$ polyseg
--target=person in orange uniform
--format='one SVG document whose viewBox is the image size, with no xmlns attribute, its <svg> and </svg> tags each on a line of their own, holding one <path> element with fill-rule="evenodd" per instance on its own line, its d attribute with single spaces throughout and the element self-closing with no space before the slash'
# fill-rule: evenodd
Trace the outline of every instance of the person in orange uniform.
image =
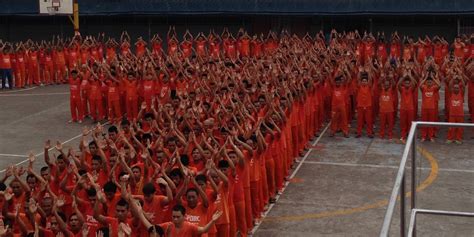
<svg viewBox="0 0 474 237">
<path fill-rule="evenodd" d="M 242 37 L 239 39 L 241 46 L 239 49 L 239 53 L 241 57 L 249 57 L 250 55 L 250 43 L 251 39 L 247 32 L 245 31 Z"/>
<path fill-rule="evenodd" d="M 117 72 L 115 71 L 111 71 L 107 68 L 103 67 L 106 72 L 108 76 L 106 80 L 106 83 L 108 87 L 107 96 L 108 119 L 111 124 L 114 122 L 119 122 L 120 119 L 122 115 L 122 113 L 120 105 L 120 99 L 119 88 L 120 82 L 117 76 Z"/>
<path fill-rule="evenodd" d="M 449 112 L 450 110 L 448 122 L 455 123 L 464 123 L 464 83 L 462 79 L 460 79 L 458 84 L 458 79 L 454 78 L 449 85 L 450 94 L 449 103 Z M 462 144 L 463 136 L 463 128 L 460 127 L 448 128 L 448 135 L 446 143 L 449 144 L 453 142 L 453 141 L 457 144 Z"/>
<path fill-rule="evenodd" d="M 195 42 L 195 51 L 197 56 L 204 57 L 206 54 L 207 56 L 207 48 L 206 50 L 207 39 L 203 33 L 201 31 L 197 36 Z"/>
<path fill-rule="evenodd" d="M 436 107 L 437 105 L 437 94 L 440 88 L 440 82 L 434 78 L 434 72 L 430 71 L 422 81 L 421 81 L 419 86 L 422 93 L 422 106 L 421 110 L 422 114 L 422 121 L 436 122 L 438 116 Z M 435 127 L 422 127 L 421 141 L 424 141 L 428 139 L 431 141 L 434 141 L 435 133 Z"/>
<path fill-rule="evenodd" d="M 104 119 L 105 113 L 104 115 L 104 110 L 101 89 L 103 77 L 103 73 L 99 70 L 97 70 L 97 65 L 93 65 L 93 68 L 88 70 L 91 72 L 91 76 L 89 82 L 90 87 L 89 96 L 90 114 L 94 122 L 100 121 L 100 120 Z"/>
<path fill-rule="evenodd" d="M 454 50 L 454 55 L 455 57 L 460 59 L 462 63 L 464 60 L 464 50 L 465 44 L 462 42 L 460 37 L 456 37 L 455 41 L 452 46 L 453 46 Z"/>
<path fill-rule="evenodd" d="M 390 58 L 396 59 L 400 59 L 401 53 L 401 46 L 400 39 L 396 31 L 392 36 L 392 37 L 390 45 Z"/>
<path fill-rule="evenodd" d="M 143 39 L 142 37 L 139 37 L 136 43 L 135 42 L 136 52 L 136 56 L 139 58 L 143 57 L 145 55 L 147 44 Z"/>
<path fill-rule="evenodd" d="M 401 136 L 400 140 L 404 143 L 406 139 L 411 126 L 412 120 L 413 122 L 415 118 L 414 97 L 414 91 L 416 87 L 416 83 L 413 77 L 409 74 L 405 74 L 399 81 L 397 85 L 399 90 L 401 99 L 400 104 L 400 122 Z"/>
<path fill-rule="evenodd" d="M 385 135 L 385 130 L 389 139 L 392 139 L 393 135 L 394 121 L 395 116 L 394 115 L 394 98 L 395 100 L 394 93 L 392 83 L 389 78 L 381 81 L 381 85 L 382 83 L 379 99 L 379 103 L 380 111 L 379 109 L 380 127 L 380 138 L 384 139 Z"/>
<path fill-rule="evenodd" d="M 44 60 L 44 72 L 45 84 L 49 85 L 54 83 L 54 76 L 55 76 L 53 59 L 51 48 L 50 50 L 49 46 L 45 53 Z"/>
<path fill-rule="evenodd" d="M 167 236 L 171 237 L 183 237 L 200 236 L 205 233 L 207 233 L 214 224 L 221 218 L 223 213 L 219 211 L 213 214 L 211 220 L 204 226 L 198 226 L 185 221 L 186 210 L 183 206 L 178 204 L 173 207 L 172 212 L 173 222 L 165 222 L 165 223 L 158 225 L 163 229 Z M 218 235 L 219 237 L 222 235 Z"/>
<path fill-rule="evenodd" d="M 133 72 L 128 72 L 127 75 L 127 80 L 124 80 L 123 82 L 125 86 L 126 96 L 125 101 L 126 107 L 127 119 L 131 121 L 137 118 L 138 114 L 138 93 L 137 83 L 138 83 Z"/>
<path fill-rule="evenodd" d="M 18 88 L 23 88 L 25 85 L 26 81 L 26 64 L 24 47 L 22 42 L 20 42 L 20 43 L 16 50 L 16 69 L 17 69 L 15 73 L 15 86 Z"/>
<path fill-rule="evenodd" d="M 251 49 L 251 56 L 254 58 L 260 58 L 260 57 L 263 53 L 263 38 L 262 34 L 259 38 L 257 35 L 254 35 L 250 43 Z"/>
<path fill-rule="evenodd" d="M 162 40 L 158 34 L 155 34 L 151 40 L 150 41 L 152 45 L 151 44 L 152 50 L 152 52 L 153 56 L 158 58 L 162 57 L 163 52 L 162 45 L 163 41 Z"/>
<path fill-rule="evenodd" d="M 230 190 L 228 177 L 219 169 L 217 169 L 213 161 L 209 159 L 206 165 L 206 169 L 209 170 L 210 181 L 212 186 L 216 188 L 213 195 L 214 197 L 214 203 L 216 210 L 223 213 L 221 217 L 216 221 L 217 236 L 222 237 L 230 237 L 230 223 L 228 199 L 229 191 Z M 218 168 L 223 168 L 222 166 Z"/>
<path fill-rule="evenodd" d="M 38 54 L 36 46 L 32 46 L 30 49 L 28 60 L 28 86 L 34 85 L 32 84 L 39 85 L 40 83 L 40 75 L 38 58 Z"/>
<path fill-rule="evenodd" d="M 192 55 L 193 51 L 193 44 L 194 40 L 192 34 L 187 30 L 184 35 L 183 38 L 184 39 L 181 43 L 180 46 L 182 54 L 182 55 L 184 58 L 188 58 Z"/>
<path fill-rule="evenodd" d="M 106 43 L 106 59 L 107 63 L 110 63 L 116 59 L 117 57 L 116 49 L 118 45 L 118 43 L 111 39 L 109 39 Z"/>
<path fill-rule="evenodd" d="M 347 87 L 348 81 L 341 73 L 335 77 L 331 79 L 332 86 L 333 86 L 332 92 L 331 111 L 332 109 L 331 116 L 331 127 L 330 136 L 333 137 L 338 130 L 342 130 L 345 137 L 349 137 L 349 133 L 347 115 L 346 107 Z"/>
<path fill-rule="evenodd" d="M 156 77 L 157 79 L 155 72 L 153 68 L 149 68 L 144 74 L 144 79 L 142 82 L 143 99 L 146 104 L 147 110 L 148 112 L 151 111 L 151 107 L 154 106 L 152 102 L 155 94 L 156 92 Z"/>
<path fill-rule="evenodd" d="M 357 97 L 357 138 L 361 137 L 362 129 L 365 123 L 367 127 L 367 134 L 369 138 L 373 138 L 373 116 L 372 99 L 373 95 L 372 94 L 372 90 L 373 84 L 368 72 L 361 70 L 359 74 L 358 86 Z"/>
<path fill-rule="evenodd" d="M 3 45 L 0 49 L 0 67 L 2 82 L 2 89 L 6 89 L 6 84 L 7 80 L 8 82 L 9 89 L 13 89 L 13 79 L 11 53 L 12 53 L 11 46 L 12 45 L 6 45 L 8 46 Z"/>
<path fill-rule="evenodd" d="M 70 107 L 72 120 L 68 121 L 71 122 L 77 122 L 82 123 L 84 116 L 82 108 L 82 104 L 80 90 L 81 78 L 77 70 L 73 69 L 71 72 L 71 75 L 69 79 L 70 91 Z"/>
<path fill-rule="evenodd" d="M 55 67 L 55 73 L 56 83 L 61 83 L 65 81 L 67 72 L 68 70 L 66 66 L 66 58 L 65 53 L 63 47 L 59 46 L 57 46 L 55 50 L 53 58 Z"/>
<path fill-rule="evenodd" d="M 377 48 L 377 58 L 381 63 L 383 66 L 386 62 L 388 57 L 387 50 L 387 45 L 385 42 L 385 37 L 383 32 L 381 33 L 383 34 L 378 37 Z"/>
</svg>

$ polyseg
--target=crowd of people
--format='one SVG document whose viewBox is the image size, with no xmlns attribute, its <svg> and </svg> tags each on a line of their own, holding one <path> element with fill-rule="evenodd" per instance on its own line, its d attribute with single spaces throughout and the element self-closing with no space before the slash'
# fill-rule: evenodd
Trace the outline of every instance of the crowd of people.
<svg viewBox="0 0 474 237">
<path fill-rule="evenodd" d="M 291 167 L 305 150 L 307 142 L 319 134 L 322 127 L 330 121 L 330 137 L 340 132 L 348 138 L 350 122 L 355 118 L 357 122 L 356 137 L 361 137 L 364 126 L 368 137 L 374 138 L 374 121 L 379 121 L 379 137 L 393 139 L 395 119 L 400 119 L 400 139 L 405 139 L 412 121 L 419 119 L 426 121 L 439 121 L 440 88 L 445 91 L 444 118 L 451 122 L 464 122 L 464 94 L 467 89 L 471 121 L 474 113 L 474 55 L 473 36 L 456 38 L 452 48 L 443 38 L 402 38 L 395 32 L 388 41 L 383 33 L 374 36 L 367 33 L 331 31 L 328 39 L 321 31 L 315 37 L 291 35 L 287 32 L 251 36 L 242 29 L 234 36 L 229 32 L 192 35 L 188 30 L 180 41 L 173 27 L 169 29 L 166 45 L 157 34 L 148 43 L 140 38 L 133 45 L 125 31 L 120 40 L 76 36 L 69 40 L 58 39 L 54 42 L 20 43 L 15 50 L 10 43 L 2 43 L 2 63 L 3 79 L 15 78 L 7 83 L 21 87 L 33 83 L 70 83 L 71 122 L 82 122 L 88 115 L 96 122 L 106 122 L 111 125 L 107 129 L 100 123 L 90 129 L 85 127 L 79 146 L 66 149 L 59 141 L 54 145 L 47 141 L 44 148 L 45 165 L 38 173 L 32 168 L 36 158 L 31 154 L 28 167 L 8 167 L 0 187 L 3 207 L 0 235 L 49 236 L 233 236 L 247 236 L 285 185 Z M 41 52 L 52 60 L 31 64 L 28 59 L 20 65 L 18 55 L 28 58 Z M 463 131 L 460 127 L 448 131 L 448 142 L 462 143 Z M 438 129 L 429 127 L 422 129 L 421 140 L 434 140 Z M 418 107 L 419 93 L 422 101 L 420 115 Z"/>
</svg>

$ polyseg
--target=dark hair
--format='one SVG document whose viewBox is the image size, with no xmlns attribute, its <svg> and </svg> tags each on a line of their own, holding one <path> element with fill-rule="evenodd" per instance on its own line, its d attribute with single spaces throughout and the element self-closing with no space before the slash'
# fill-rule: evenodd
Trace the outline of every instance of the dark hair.
<svg viewBox="0 0 474 237">
<path fill-rule="evenodd" d="M 66 217 L 65 213 L 61 212 L 57 212 L 57 213 L 62 220 L 66 222 L 67 221 L 67 217 Z"/>
<path fill-rule="evenodd" d="M 7 187 L 6 186 L 2 181 L 0 184 L 0 191 L 5 191 Z"/>
<path fill-rule="evenodd" d="M 164 236 L 164 230 L 158 225 L 154 225 L 152 226 L 148 229 L 148 233 L 153 233 L 153 232 L 157 233 L 160 237 L 163 236 Z"/>
<path fill-rule="evenodd" d="M 133 170 L 134 169 L 138 169 L 141 173 L 141 168 L 137 165 L 134 166 L 130 168 Z"/>
<path fill-rule="evenodd" d="M 106 183 L 105 183 L 103 187 L 104 192 L 111 193 L 116 193 L 117 189 L 117 185 L 114 182 L 110 181 Z"/>
<path fill-rule="evenodd" d="M 78 170 L 79 175 L 82 176 L 88 173 L 87 172 L 87 171 L 83 169 L 79 169 L 81 170 Z"/>
<path fill-rule="evenodd" d="M 95 189 L 94 188 L 90 188 L 86 190 L 88 197 L 92 197 L 97 195 L 97 193 Z"/>
<path fill-rule="evenodd" d="M 130 125 L 130 123 L 127 119 L 123 119 L 120 124 L 120 125 L 124 126 L 123 125 L 129 126 L 127 125 Z"/>
<path fill-rule="evenodd" d="M 177 138 L 173 136 L 168 138 L 167 137 L 166 142 L 167 144 L 174 141 L 175 143 L 177 140 Z"/>
<path fill-rule="evenodd" d="M 40 170 L 40 172 L 43 172 L 48 170 L 50 168 L 47 166 L 43 166 Z"/>
<path fill-rule="evenodd" d="M 154 119 L 154 117 L 153 113 L 147 112 L 149 113 L 145 113 L 144 118 L 145 119 L 149 118 Z"/>
<path fill-rule="evenodd" d="M 155 186 L 151 183 L 147 183 L 143 186 L 142 191 L 145 196 L 152 195 L 156 192 L 156 190 Z"/>
<path fill-rule="evenodd" d="M 190 192 L 196 192 L 194 193 L 198 194 L 198 190 L 196 188 L 192 187 L 190 188 L 186 191 L 186 195 Z"/>
<path fill-rule="evenodd" d="M 196 181 L 202 181 L 207 182 L 207 177 L 203 174 L 199 174 L 201 175 L 197 175 L 195 178 Z"/>
<path fill-rule="evenodd" d="M 174 206 L 172 210 L 173 211 L 178 211 L 184 216 L 186 212 L 185 208 L 183 208 L 185 207 L 179 204 L 178 204 Z"/>
<path fill-rule="evenodd" d="M 35 177 L 33 174 L 28 174 L 26 178 L 26 180 L 31 179 L 29 178 L 33 178 L 37 181 L 36 175 Z"/>
<path fill-rule="evenodd" d="M 108 128 L 108 132 L 111 133 L 113 132 L 118 133 L 118 128 L 115 126 L 113 125 Z"/>
<path fill-rule="evenodd" d="M 128 204 L 129 205 L 127 201 L 125 199 L 121 198 L 117 203 L 116 206 L 123 206 L 127 208 L 128 208 Z"/>
<path fill-rule="evenodd" d="M 187 167 L 189 164 L 189 159 L 188 155 L 184 154 L 183 154 L 181 155 L 180 156 L 180 160 L 183 165 Z"/>
<path fill-rule="evenodd" d="M 146 139 L 151 140 L 153 139 L 151 138 L 153 138 L 151 134 L 147 133 L 144 133 L 142 136 L 142 140 L 148 140 Z"/>
<path fill-rule="evenodd" d="M 218 163 L 218 168 L 229 168 L 229 162 L 226 160 L 220 160 Z"/>
<path fill-rule="evenodd" d="M 96 160 L 94 161 L 100 161 L 101 163 L 102 159 L 99 155 L 93 155 L 92 157 L 92 161 Z"/>
<path fill-rule="evenodd" d="M 175 169 L 171 170 L 170 175 L 170 177 L 174 177 L 179 176 L 181 179 L 183 176 L 179 168 L 173 168 Z"/>
<path fill-rule="evenodd" d="M 109 231 L 110 231 L 108 227 L 102 227 L 98 229 L 97 229 L 96 233 L 102 232 L 104 236 L 104 237 L 108 237 L 110 236 Z"/>
</svg>

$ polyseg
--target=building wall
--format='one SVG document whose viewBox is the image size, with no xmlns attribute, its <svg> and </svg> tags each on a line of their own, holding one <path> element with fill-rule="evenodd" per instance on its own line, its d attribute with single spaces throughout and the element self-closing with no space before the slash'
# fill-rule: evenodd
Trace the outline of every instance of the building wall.
<svg viewBox="0 0 474 237">
<path fill-rule="evenodd" d="M 339 31 L 357 29 L 361 32 L 366 31 L 370 32 L 385 31 L 387 35 L 394 31 L 398 31 L 401 35 L 422 36 L 427 35 L 431 36 L 437 35 L 452 39 L 457 35 L 459 18 L 461 33 L 472 33 L 474 24 L 473 17 L 468 15 L 458 16 L 295 16 L 267 15 L 223 16 L 170 16 L 166 17 L 154 16 L 81 16 L 80 21 L 80 28 L 83 35 L 96 35 L 100 32 L 105 32 L 109 36 L 119 38 L 122 30 L 127 30 L 133 39 L 141 35 L 147 40 L 151 34 L 158 33 L 164 38 L 168 29 L 169 25 L 175 25 L 178 34 L 182 35 L 187 28 L 192 32 L 196 33 L 201 31 L 207 34 L 211 28 L 220 33 L 224 27 L 228 27 L 232 32 L 236 32 L 241 26 L 251 33 L 266 33 L 270 29 L 278 31 L 284 28 L 289 29 L 290 32 L 302 35 L 308 32 L 314 34 L 321 29 L 328 33 L 333 27 Z M 30 39 L 37 40 L 48 40 L 54 35 L 60 35 L 67 38 L 73 34 L 72 25 L 67 16 L 0 16 L 0 39 L 11 41 L 17 41 Z"/>
</svg>

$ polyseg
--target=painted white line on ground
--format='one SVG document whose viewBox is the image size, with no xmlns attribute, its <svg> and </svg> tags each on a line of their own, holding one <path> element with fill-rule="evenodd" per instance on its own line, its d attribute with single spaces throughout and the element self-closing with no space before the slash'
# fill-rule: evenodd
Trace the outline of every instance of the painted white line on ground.
<svg viewBox="0 0 474 237">
<path fill-rule="evenodd" d="M 306 163 L 310 164 L 325 165 L 340 166 L 359 167 L 378 168 L 387 168 L 396 169 L 400 168 L 398 166 L 382 165 L 363 164 L 347 163 L 329 162 L 311 161 L 307 161 Z"/>
<path fill-rule="evenodd" d="M 58 95 L 67 95 L 70 93 L 68 92 L 53 92 L 49 93 L 43 93 L 25 94 L 0 94 L 0 97 L 19 97 L 36 96 L 41 96 Z"/>
<path fill-rule="evenodd" d="M 36 113 L 30 114 L 19 119 L 13 121 L 7 124 L 0 124 L 0 126 L 6 127 L 9 128 L 13 127 L 12 125 L 19 123 L 20 123 L 25 120 L 30 118 L 36 116 L 43 114 L 58 107 L 63 106 L 67 104 L 68 106 L 69 102 L 70 101 L 65 101 L 67 102 L 63 102 L 54 106 L 51 106 L 47 108 Z"/>
<path fill-rule="evenodd" d="M 27 155 L 23 155 L 13 154 L 6 154 L 0 153 L 0 156 L 15 157 L 29 157 Z"/>
<path fill-rule="evenodd" d="M 78 135 L 67 140 L 62 142 L 63 145 L 68 143 L 80 137 L 82 137 L 82 133 Z M 26 159 L 22 161 L 14 165 L 16 166 L 21 165 L 29 161 L 29 159 Z M 35 154 L 35 158 L 36 157 L 40 156 L 44 154 L 44 151 L 37 154 Z M 53 145 L 48 151 L 55 149 Z M 6 169 L 4 169 L 0 171 L 0 173 L 2 173 L 6 171 Z M 101 125 L 105 125 L 104 126 L 109 124 L 108 120 L 107 122 Z"/>
<path fill-rule="evenodd" d="M 35 87 L 21 89 L 17 90 L 14 90 L 8 91 L 8 89 L 4 89 L 7 91 L 1 92 L 0 93 L 1 94 L 7 94 L 20 92 L 32 90 L 36 88 L 37 88 L 37 86 L 33 86 Z"/>
<path fill-rule="evenodd" d="M 308 164 L 325 165 L 340 166 L 353 167 L 357 167 L 378 168 L 382 168 L 397 169 L 400 167 L 398 166 L 382 165 L 362 164 L 347 163 L 329 162 L 308 161 L 304 162 Z M 439 171 L 451 172 L 470 173 L 474 173 L 474 170 L 462 169 L 441 168 L 439 168 Z M 425 170 L 431 170 L 431 168 L 427 167 L 416 168 L 418 169 Z M 406 169 L 411 169 L 411 167 L 407 166 Z"/>
<path fill-rule="evenodd" d="M 281 195 L 283 194 L 286 188 L 289 184 L 291 182 L 287 181 L 286 181 L 281 192 L 282 194 L 280 194 L 275 197 L 276 199 L 275 203 L 270 204 L 267 210 L 262 217 L 262 218 L 261 222 L 256 225 L 251 231 L 252 235 L 254 235 L 260 226 L 263 221 L 264 218 L 266 217 L 273 207 L 278 201 Z M 298 171 L 309 155 L 314 149 L 310 148 L 305 154 L 302 159 L 299 163 L 297 167 L 293 171 L 289 178 L 289 180 L 293 179 Z M 323 130 L 319 136 L 311 145 L 313 147 L 318 144 L 320 140 L 330 126 L 331 122 L 329 122 Z"/>
</svg>

